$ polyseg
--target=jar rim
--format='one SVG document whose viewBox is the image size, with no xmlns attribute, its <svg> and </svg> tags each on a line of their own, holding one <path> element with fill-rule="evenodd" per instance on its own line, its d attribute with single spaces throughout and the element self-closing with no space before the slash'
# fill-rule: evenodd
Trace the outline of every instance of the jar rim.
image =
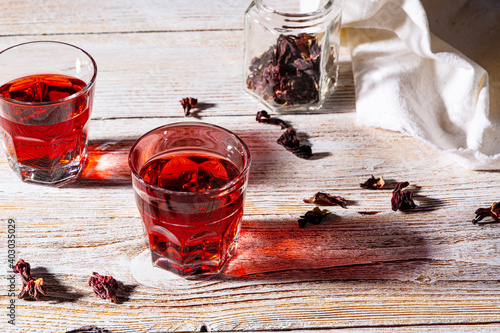
<svg viewBox="0 0 500 333">
<path fill-rule="evenodd" d="M 314 18 L 328 14 L 333 8 L 337 8 L 337 16 L 341 11 L 341 7 L 336 1 L 332 0 L 327 0 L 325 4 L 321 7 L 313 11 L 301 13 L 285 12 L 272 7 L 264 0 L 253 0 L 259 8 L 270 14 L 281 16 L 288 19 L 310 19 Z"/>
</svg>

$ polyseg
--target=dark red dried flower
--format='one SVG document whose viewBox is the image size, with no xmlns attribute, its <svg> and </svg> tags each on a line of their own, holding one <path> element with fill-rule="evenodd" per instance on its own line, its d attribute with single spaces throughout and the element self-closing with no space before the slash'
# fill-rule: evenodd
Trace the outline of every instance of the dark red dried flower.
<svg viewBox="0 0 500 333">
<path fill-rule="evenodd" d="M 292 127 L 284 121 L 278 118 L 271 118 L 267 111 L 263 110 L 258 112 L 257 111 L 256 119 L 259 123 L 263 123 L 279 125 L 282 129 Z"/>
<path fill-rule="evenodd" d="M 305 215 L 301 216 L 298 222 L 300 228 L 304 228 L 308 223 L 316 224 L 314 225 L 320 224 L 324 217 L 331 213 L 328 211 L 319 209 L 319 207 L 315 207 L 314 209 L 305 213 Z"/>
<path fill-rule="evenodd" d="M 499 218 L 500 210 L 500 202 L 495 202 L 488 208 L 479 208 L 475 211 L 476 217 L 472 220 L 473 224 L 479 224 L 488 223 L 490 222 L 486 222 L 478 223 L 482 220 L 487 217 L 490 217 L 494 220 L 492 221 L 497 223 L 500 222 L 500 216 Z"/>
<path fill-rule="evenodd" d="M 312 147 L 305 145 L 301 145 L 296 134 L 295 130 L 291 128 L 287 128 L 285 132 L 281 135 L 277 142 L 298 157 L 303 158 L 310 158 L 312 155 Z"/>
<path fill-rule="evenodd" d="M 46 290 L 43 284 L 43 279 L 41 278 L 35 280 L 31 275 L 30 268 L 30 264 L 26 262 L 22 259 L 20 259 L 13 268 L 13 272 L 20 275 L 22 282 L 23 286 L 20 293 L 19 292 L 18 298 L 23 299 L 31 299 L 40 300 L 40 297 L 47 294 Z"/>
<path fill-rule="evenodd" d="M 43 284 L 43 280 L 44 279 L 40 278 L 36 280 L 30 279 L 26 285 L 24 285 L 19 295 L 17 296 L 21 299 L 28 298 L 39 300 L 42 295 L 46 295 L 46 290 Z"/>
<path fill-rule="evenodd" d="M 13 268 L 13 272 L 20 275 L 23 282 L 23 283 L 28 282 L 31 278 L 30 268 L 30 264 L 26 262 L 22 259 L 19 259 L 17 263 L 15 264 Z"/>
<path fill-rule="evenodd" d="M 185 116 L 189 116 L 190 114 L 191 109 L 195 107 L 197 105 L 198 101 L 196 98 L 188 97 L 180 100 L 181 105 L 182 105 L 184 110 Z"/>
<path fill-rule="evenodd" d="M 94 325 L 89 325 L 81 327 L 80 328 L 68 331 L 65 333 L 111 333 L 110 331 L 102 328 L 100 328 Z"/>
<path fill-rule="evenodd" d="M 410 184 L 407 182 L 401 182 L 397 183 L 395 189 L 393 190 L 391 202 L 392 208 L 393 211 L 401 210 L 405 210 L 412 209 L 416 207 L 416 205 L 413 200 L 413 192 L 409 191 L 403 191 L 403 188 L 407 187 Z"/>
<path fill-rule="evenodd" d="M 118 284 L 116 280 L 111 276 L 104 276 L 97 273 L 93 271 L 93 276 L 89 280 L 89 286 L 91 286 L 98 297 L 109 300 L 111 302 L 116 302 L 116 292 L 118 288 Z"/>
<path fill-rule="evenodd" d="M 360 185 L 362 188 L 369 189 L 380 189 L 384 187 L 385 183 L 385 182 L 381 175 L 380 177 L 376 178 L 372 175 L 371 174 L 371 178 L 370 178 L 366 181 L 364 183 L 360 183 Z"/>
<path fill-rule="evenodd" d="M 309 199 L 304 199 L 302 200 L 306 203 L 310 203 L 318 205 L 337 205 L 342 207 L 343 208 L 347 208 L 347 204 L 345 199 L 339 196 L 333 196 L 326 193 L 321 192 L 317 192 L 314 196 Z"/>
</svg>

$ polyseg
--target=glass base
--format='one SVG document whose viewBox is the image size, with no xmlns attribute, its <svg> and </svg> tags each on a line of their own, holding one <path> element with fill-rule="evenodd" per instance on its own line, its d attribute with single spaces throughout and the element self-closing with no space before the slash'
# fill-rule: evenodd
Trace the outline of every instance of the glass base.
<svg viewBox="0 0 500 333">
<path fill-rule="evenodd" d="M 75 181 L 79 176 L 86 162 L 86 154 L 81 155 L 76 158 L 70 163 L 60 167 L 44 168 L 34 168 L 20 164 L 8 157 L 8 161 L 11 168 L 19 177 L 23 182 L 41 185 L 59 187 Z"/>
<path fill-rule="evenodd" d="M 235 240 L 228 249 L 225 254 L 211 260 L 205 260 L 191 261 L 187 264 L 181 264 L 168 258 L 162 256 L 151 250 L 151 257 L 153 265 L 176 274 L 183 277 L 190 277 L 202 275 L 216 275 L 221 273 L 225 268 L 231 257 L 233 257 L 236 252 L 236 248 L 237 240 Z"/>
</svg>

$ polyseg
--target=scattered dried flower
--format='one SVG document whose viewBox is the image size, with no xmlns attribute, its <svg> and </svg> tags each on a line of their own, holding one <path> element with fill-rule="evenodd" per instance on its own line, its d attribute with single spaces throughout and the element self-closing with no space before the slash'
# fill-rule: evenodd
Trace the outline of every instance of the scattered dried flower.
<svg viewBox="0 0 500 333">
<path fill-rule="evenodd" d="M 279 125 L 281 129 L 285 129 L 291 127 L 290 125 L 289 125 L 284 121 L 278 118 L 271 118 L 267 111 L 263 110 L 258 112 L 257 111 L 256 119 L 259 123 L 263 123 Z"/>
<path fill-rule="evenodd" d="M 180 100 L 180 102 L 183 107 L 185 116 L 189 116 L 192 108 L 196 107 L 198 101 L 196 98 L 188 97 Z"/>
<path fill-rule="evenodd" d="M 304 199 L 302 200 L 306 203 L 310 203 L 318 205 L 337 205 L 342 207 L 343 208 L 347 208 L 347 204 L 345 199 L 339 196 L 333 196 L 326 193 L 321 192 L 317 192 L 314 196 L 309 199 Z"/>
<path fill-rule="evenodd" d="M 30 299 L 40 300 L 41 295 L 46 295 L 46 291 L 44 286 L 43 284 L 43 280 L 44 279 L 40 278 L 36 280 L 29 280 L 23 287 L 18 297 L 21 299 L 29 298 Z"/>
<path fill-rule="evenodd" d="M 13 268 L 13 272 L 20 275 L 23 285 L 21 291 L 18 296 L 18 298 L 23 299 L 29 299 L 40 300 L 41 295 L 46 295 L 46 290 L 43 284 L 43 280 L 44 279 L 40 278 L 36 280 L 31 276 L 30 268 L 30 264 L 21 259 L 20 258 L 16 264 Z"/>
<path fill-rule="evenodd" d="M 311 223 L 316 225 L 321 223 L 321 222 L 326 215 L 330 214 L 331 213 L 326 210 L 322 210 L 318 207 L 315 207 L 314 209 L 305 213 L 305 215 L 301 216 L 298 222 L 300 228 L 304 228 L 308 223 Z"/>
<path fill-rule="evenodd" d="M 366 181 L 364 183 L 360 183 L 360 185 L 362 188 L 369 189 L 380 189 L 384 187 L 385 183 L 385 182 L 381 175 L 380 177 L 376 178 L 372 175 L 371 174 L 371 178 L 370 178 Z"/>
<path fill-rule="evenodd" d="M 111 302 L 116 302 L 116 291 L 118 288 L 118 284 L 116 280 L 111 276 L 104 276 L 97 273 L 93 271 L 93 276 L 89 280 L 89 286 L 91 286 L 97 296 L 103 299 L 106 299 Z"/>
<path fill-rule="evenodd" d="M 282 120 L 277 118 L 273 118 L 264 110 L 257 112 L 256 119 L 259 123 L 264 123 L 278 125 L 283 129 L 286 129 L 284 133 L 280 137 L 277 141 L 280 145 L 284 146 L 286 149 L 294 154 L 298 157 L 303 158 L 308 158 L 312 156 L 312 147 L 305 145 L 301 145 L 299 141 L 296 133 L 294 129 L 288 124 Z"/>
<path fill-rule="evenodd" d="M 306 159 L 312 157 L 312 147 L 305 145 L 301 145 L 296 134 L 295 130 L 291 128 L 287 128 L 285 132 L 281 135 L 277 142 L 298 157 Z"/>
<path fill-rule="evenodd" d="M 23 283 L 28 282 L 31 278 L 32 280 L 30 269 L 30 264 L 26 262 L 22 259 L 19 259 L 17 263 L 14 265 L 13 269 L 14 273 L 19 274 L 23 282 Z"/>
<path fill-rule="evenodd" d="M 500 222 L 499 214 L 500 212 L 500 202 L 495 202 L 488 208 L 479 208 L 475 211 L 476 217 L 472 220 L 473 224 L 477 224 L 482 220 L 487 217 L 491 217 L 492 218 L 494 222 Z M 483 222 L 479 224 L 488 223 L 490 222 Z"/>
<path fill-rule="evenodd" d="M 109 333 L 111 332 L 107 330 L 93 325 L 89 325 L 81 327 L 80 328 L 72 330 L 65 332 L 66 333 Z"/>
<path fill-rule="evenodd" d="M 405 210 L 412 209 L 416 207 L 416 205 L 413 200 L 413 192 L 409 191 L 403 191 L 403 188 L 407 187 L 410 184 L 407 182 L 402 182 L 398 183 L 393 191 L 391 200 L 392 210 L 396 211 L 399 210 Z"/>
</svg>

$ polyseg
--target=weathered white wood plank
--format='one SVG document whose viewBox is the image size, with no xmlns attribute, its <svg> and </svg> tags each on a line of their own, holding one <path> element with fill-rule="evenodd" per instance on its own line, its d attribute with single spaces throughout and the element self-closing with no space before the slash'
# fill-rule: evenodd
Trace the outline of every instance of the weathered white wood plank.
<svg viewBox="0 0 500 333">
<path fill-rule="evenodd" d="M 402 134 L 358 126 L 355 121 L 354 90 L 348 51 L 342 47 L 339 85 L 324 109 L 318 112 L 278 115 L 296 128 L 301 139 L 312 145 L 315 156 L 307 161 L 293 156 L 275 142 L 281 133 L 280 128 L 255 122 L 255 113 L 263 107 L 242 91 L 243 12 L 248 4 L 243 1 L 85 1 L 5 1 L 0 4 L 0 49 L 30 39 L 57 39 L 84 47 L 97 59 L 99 70 L 94 111 L 90 126 L 90 159 L 81 180 L 60 189 L 22 184 L 9 169 L 4 155 L 0 157 L 0 219 L 4 228 L 9 217 L 16 221 L 16 254 L 32 264 L 33 275 L 44 278 L 50 295 L 40 302 L 16 301 L 17 326 L 9 326 L 2 311 L 0 330 L 8 332 L 61 332 L 92 324 L 117 332 L 199 331 L 204 324 L 213 332 L 264 332 L 283 331 L 306 332 L 495 332 L 500 330 L 500 250 L 496 243 L 500 225 L 472 226 L 475 209 L 499 200 L 500 177 L 495 172 L 472 172 L 461 169 L 448 157 Z M 147 280 L 137 263 L 145 254 L 141 223 L 130 184 L 127 157 L 130 146 L 141 134 L 164 123 L 187 120 L 178 101 L 183 97 L 194 96 L 208 107 L 197 113 L 196 119 L 223 126 L 239 134 L 251 148 L 253 160 L 239 250 L 221 277 L 207 280 L 163 279 L 153 276 Z M 297 218 L 313 207 L 302 202 L 320 190 L 347 198 L 349 208 L 328 207 L 332 214 L 321 225 L 298 229 Z M 87 282 L 93 271 L 113 276 L 123 284 L 116 305 L 95 297 Z M 395 181 L 410 181 L 418 208 L 410 213 L 392 212 L 390 205 L 391 191 Z M 377 191 L 364 190 L 358 185 L 372 174 L 385 176 L 389 188 Z M 1 306 L 6 310 L 7 269 L 0 270 Z"/>
<path fill-rule="evenodd" d="M 29 1 L 25 0 L 5 0 L 0 3 L 0 20 L 2 24 L 0 36 L 11 35 L 72 34 L 91 33 L 102 34 L 114 32 L 122 33 L 127 32 L 206 30 L 241 30 L 243 26 L 243 14 L 251 1 L 239 1 L 221 0 L 206 2 L 187 0 L 170 0 L 166 1 L 156 0 L 109 0 L 105 1 L 91 0 L 77 0 L 73 1 L 61 0 L 46 1 L 42 0 Z"/>
<path fill-rule="evenodd" d="M 159 119 L 92 120 L 91 141 L 96 165 L 85 174 L 90 177 L 68 187 L 57 189 L 21 184 L 8 169 L 4 157 L 0 165 L 4 184 L 0 205 L 17 221 L 19 256 L 32 261 L 55 291 L 55 300 L 39 303 L 20 304 L 19 314 L 26 328 L 35 330 L 38 319 L 62 330 L 88 323 L 78 312 L 95 319 L 95 323 L 124 332 L 132 332 L 137 329 L 189 331 L 207 322 L 215 330 L 251 330 L 344 327 L 362 327 L 495 322 L 498 317 L 499 298 L 497 284 L 500 263 L 497 247 L 491 243 L 499 229 L 495 226 L 475 227 L 469 222 L 478 203 L 488 204 L 496 193 L 484 195 L 483 190 L 497 186 L 490 173 L 464 172 L 444 157 L 420 143 L 395 133 L 355 126 L 353 113 L 313 115 L 284 115 L 279 117 L 298 125 L 299 131 L 307 134 L 314 151 L 329 152 L 327 156 L 311 161 L 296 158 L 274 142 L 281 131 L 271 125 L 257 124 L 251 116 L 201 118 L 235 131 L 248 143 L 254 157 L 239 252 L 220 281 L 173 281 L 168 289 L 137 284 L 131 271 L 130 260 L 144 251 L 140 223 L 127 173 L 126 157 L 128 149 L 136 137 L 159 124 Z M 415 200 L 422 208 L 410 214 L 390 211 L 390 190 L 368 191 L 358 187 L 371 173 L 382 174 L 388 179 L 407 180 L 420 188 Z M 296 220 L 312 206 L 302 203 L 318 189 L 344 196 L 351 202 L 347 210 L 336 207 L 329 208 L 335 214 L 321 225 L 299 230 Z M 130 287 L 131 293 L 117 307 L 97 300 L 85 283 L 93 270 L 114 276 Z M 70 313 L 61 321 L 50 316 L 59 311 Z M 60 202 L 64 197 L 64 204 L 53 209 L 46 202 Z M 378 211 L 376 215 L 361 215 L 362 211 Z M 318 118 L 331 126 L 317 126 Z M 109 163 L 119 172 L 111 175 Z M 436 162 L 429 168 L 429 159 Z"/>
</svg>

